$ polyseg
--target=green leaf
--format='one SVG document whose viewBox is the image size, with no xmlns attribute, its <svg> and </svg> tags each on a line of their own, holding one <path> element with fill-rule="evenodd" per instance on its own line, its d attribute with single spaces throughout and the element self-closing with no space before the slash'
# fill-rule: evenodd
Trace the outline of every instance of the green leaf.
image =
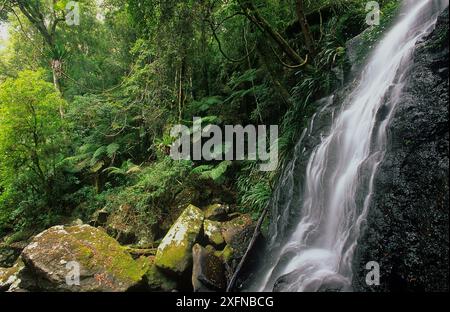
<svg viewBox="0 0 450 312">
<path fill-rule="evenodd" d="M 111 143 L 113 144 L 108 145 L 106 149 L 106 153 L 109 158 L 114 158 L 117 152 L 120 149 L 120 145 L 116 143 Z"/>
<path fill-rule="evenodd" d="M 104 156 L 106 152 L 106 148 L 105 146 L 101 146 L 95 151 L 93 155 L 90 164 L 91 162 L 91 167 L 95 166 L 100 159 Z"/>
</svg>

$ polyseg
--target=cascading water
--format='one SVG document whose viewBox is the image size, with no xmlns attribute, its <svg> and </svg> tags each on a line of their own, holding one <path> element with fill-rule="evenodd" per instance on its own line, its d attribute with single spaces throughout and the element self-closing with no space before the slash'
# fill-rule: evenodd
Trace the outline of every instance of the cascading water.
<svg viewBox="0 0 450 312">
<path fill-rule="evenodd" d="M 286 167 L 272 202 L 272 210 L 277 219 L 272 222 L 271 231 L 270 255 L 261 269 L 258 280 L 253 282 L 252 290 L 265 291 L 292 291 L 351 290 L 353 253 L 360 233 L 361 224 L 366 217 L 372 193 L 373 181 L 378 166 L 383 158 L 387 138 L 386 131 L 400 93 L 407 77 L 415 46 L 431 29 L 435 23 L 437 16 L 448 4 L 448 0 L 417 0 L 406 2 L 398 21 L 379 43 L 362 73 L 359 82 L 342 103 L 341 107 L 333 119 L 331 129 L 311 153 L 303 178 L 299 177 L 297 162 L 302 153 L 302 139 L 297 145 L 294 158 Z M 290 230 L 288 224 L 292 222 L 292 216 L 298 214 L 298 223 Z M 306 130 L 303 136 L 308 135 Z"/>
</svg>

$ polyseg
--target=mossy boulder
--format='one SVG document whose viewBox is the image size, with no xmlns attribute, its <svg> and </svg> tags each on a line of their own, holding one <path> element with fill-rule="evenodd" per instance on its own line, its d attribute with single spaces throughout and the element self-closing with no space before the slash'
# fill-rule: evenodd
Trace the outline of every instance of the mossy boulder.
<svg viewBox="0 0 450 312">
<path fill-rule="evenodd" d="M 22 252 L 22 257 L 27 269 L 36 276 L 36 286 L 38 290 L 47 291 L 108 291 L 118 292 L 127 291 L 139 286 L 142 282 L 146 267 L 133 259 L 118 242 L 109 236 L 102 230 L 86 225 L 79 226 L 55 226 L 37 235 Z M 79 285 L 75 280 L 75 286 L 65 280 L 74 275 L 79 267 Z"/>
<path fill-rule="evenodd" d="M 205 220 L 204 223 L 204 233 L 205 235 L 213 245 L 218 246 L 222 246 L 225 242 L 224 238 L 222 234 L 222 223 L 214 221 L 209 220 Z"/>
<path fill-rule="evenodd" d="M 230 212 L 230 206 L 225 204 L 221 204 L 217 203 L 218 204 L 213 204 L 206 207 L 205 210 L 205 219 L 211 220 L 214 221 L 225 221 L 229 212 Z"/>
<path fill-rule="evenodd" d="M 146 264 L 146 269 L 145 278 L 146 276 L 147 289 L 150 291 L 157 291 L 168 292 L 173 291 L 177 289 L 177 284 L 176 280 L 169 276 L 154 264 L 155 256 L 151 256 L 149 257 L 142 257 L 137 261 L 144 261 Z"/>
<path fill-rule="evenodd" d="M 172 226 L 167 234 L 162 241 L 158 248 L 155 260 L 155 264 L 160 268 L 177 274 L 183 274 L 192 264 L 192 248 L 198 238 L 202 228 L 204 217 L 203 212 L 198 208 L 190 204 L 183 212 L 177 220 Z"/>
<path fill-rule="evenodd" d="M 0 291 L 5 291 L 9 289 L 13 284 L 18 282 L 19 278 L 19 274 L 24 267 L 25 266 L 22 260 L 18 259 L 14 265 L 12 267 L 8 268 L 0 268 Z"/>
<path fill-rule="evenodd" d="M 216 256 L 221 258 L 225 264 L 230 264 L 235 252 L 233 248 L 229 245 L 226 245 L 224 249 L 220 251 L 216 251 L 215 254 Z"/>
<path fill-rule="evenodd" d="M 215 250 L 209 245 L 206 249 L 198 244 L 195 244 L 192 251 L 193 255 L 193 268 L 192 279 L 193 289 L 195 292 L 222 291 L 226 289 L 226 284 L 224 264 L 221 258 L 215 255 Z"/>
<path fill-rule="evenodd" d="M 4 243 L 0 243 L 0 267 L 9 267 L 13 266 L 15 262 L 18 258 L 21 252 L 26 245 L 23 245 L 23 242 L 15 242 L 17 243 L 8 244 Z"/>
<path fill-rule="evenodd" d="M 254 222 L 250 215 L 246 214 L 237 214 L 234 218 L 229 221 L 222 223 L 221 229 L 222 235 L 226 243 L 233 245 L 235 237 L 239 237 L 242 232 L 245 232 L 254 227 Z"/>
</svg>

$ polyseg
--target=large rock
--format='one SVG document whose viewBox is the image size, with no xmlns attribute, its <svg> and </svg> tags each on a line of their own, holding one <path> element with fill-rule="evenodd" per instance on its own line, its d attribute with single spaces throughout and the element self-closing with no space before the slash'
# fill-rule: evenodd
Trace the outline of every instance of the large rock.
<svg viewBox="0 0 450 312">
<path fill-rule="evenodd" d="M 193 289 L 195 292 L 222 291 L 226 289 L 226 282 L 224 270 L 224 265 L 221 259 L 215 255 L 213 248 L 204 248 L 198 244 L 195 244 L 192 251 L 193 253 L 193 268 L 192 279 Z"/>
<path fill-rule="evenodd" d="M 211 220 L 214 221 L 225 221 L 227 218 L 228 214 L 230 211 L 230 206 L 226 204 L 222 204 L 216 203 L 218 204 L 213 204 L 206 207 L 205 210 L 205 219 Z"/>
<path fill-rule="evenodd" d="M 130 255 L 116 241 L 101 230 L 87 225 L 66 227 L 62 226 L 55 226 L 37 235 L 27 247 L 23 250 L 22 257 L 27 269 L 36 277 L 36 290 L 51 291 L 111 291 L 115 292 L 131 290 L 139 285 L 145 272 L 145 268 L 138 262 L 134 261 Z M 76 282 L 76 275 L 77 265 L 79 269 L 79 285 L 68 285 L 66 279 Z"/>
<path fill-rule="evenodd" d="M 9 244 L 1 243 L 0 246 L 0 267 L 12 267 L 18 258 L 21 252 L 26 246 L 26 242 L 14 242 L 16 243 Z"/>
<path fill-rule="evenodd" d="M 354 276 L 353 285 L 356 291 L 396 291 L 443 292 L 449 290 L 449 138 L 448 117 L 449 65 L 448 8 L 439 19 L 434 31 L 418 45 L 408 80 L 400 97 L 389 127 L 389 143 L 384 160 L 380 166 L 374 182 L 374 195 L 362 236 L 359 241 L 354 260 Z M 380 265 L 381 285 L 376 287 L 366 285 L 365 277 L 367 273 L 366 264 L 370 261 L 378 261 Z"/>
<path fill-rule="evenodd" d="M 20 278 L 19 275 L 21 271 L 22 271 L 24 267 L 24 263 L 19 259 L 12 267 L 8 268 L 0 268 L 0 291 L 5 291 L 9 289 L 12 285 L 18 282 Z"/>
<path fill-rule="evenodd" d="M 166 273 L 157 267 L 154 263 L 154 257 L 147 257 L 148 267 L 145 274 L 148 290 L 153 291 L 159 291 L 168 292 L 176 290 L 178 286 L 176 281 L 171 277 L 166 275 Z"/>
<path fill-rule="evenodd" d="M 192 248 L 195 243 L 196 242 L 201 231 L 204 217 L 203 212 L 198 208 L 190 204 L 183 212 L 171 228 L 160 244 L 156 255 L 155 264 L 161 269 L 170 271 L 174 273 L 181 274 L 191 267 L 192 263 Z"/>
<path fill-rule="evenodd" d="M 254 223 L 250 215 L 246 214 L 239 215 L 239 213 L 236 217 L 229 221 L 222 223 L 221 230 L 224 239 L 227 244 L 231 244 L 235 243 L 235 238 L 240 236 L 244 232 L 248 231 L 254 228 Z"/>
<path fill-rule="evenodd" d="M 209 242 L 213 244 L 215 246 L 222 246 L 225 242 L 224 238 L 222 234 L 222 223 L 214 221 L 209 220 L 205 220 L 204 223 L 204 232 L 205 236 L 209 239 Z"/>
</svg>

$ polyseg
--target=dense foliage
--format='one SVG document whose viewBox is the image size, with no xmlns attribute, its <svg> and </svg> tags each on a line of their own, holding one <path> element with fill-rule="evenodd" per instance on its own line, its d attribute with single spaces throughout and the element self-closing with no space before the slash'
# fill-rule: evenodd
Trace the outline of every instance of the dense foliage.
<svg viewBox="0 0 450 312">
<path fill-rule="evenodd" d="M 216 124 L 281 124 L 280 148 L 283 156 L 287 155 L 315 108 L 315 101 L 330 93 L 347 79 L 350 65 L 346 56 L 346 42 L 366 29 L 366 1 L 360 0 L 252 0 L 217 1 L 213 0 L 128 0 L 78 1 L 81 13 L 79 26 L 64 23 L 66 0 L 0 1 L 0 20 L 8 23 L 10 36 L 6 47 L 0 50 L 0 234 L 11 232 L 32 232 L 67 219 L 79 217 L 87 221 L 94 211 L 105 207 L 113 211 L 124 205 L 130 206 L 147 226 L 151 226 L 177 212 L 174 204 L 181 196 L 202 202 L 211 197 L 206 188 L 216 188 L 228 193 L 226 200 L 257 217 L 269 199 L 276 173 L 262 173 L 252 162 L 174 162 L 166 154 L 173 140 L 169 135 L 170 126 L 181 123 L 192 127 L 192 117 L 197 116 Z M 397 1 L 381 0 L 383 26 L 397 6 Z M 382 26 L 370 28 L 364 35 L 368 45 L 383 30 Z M 185 189 L 194 189 L 202 195 L 183 196 Z"/>
</svg>

